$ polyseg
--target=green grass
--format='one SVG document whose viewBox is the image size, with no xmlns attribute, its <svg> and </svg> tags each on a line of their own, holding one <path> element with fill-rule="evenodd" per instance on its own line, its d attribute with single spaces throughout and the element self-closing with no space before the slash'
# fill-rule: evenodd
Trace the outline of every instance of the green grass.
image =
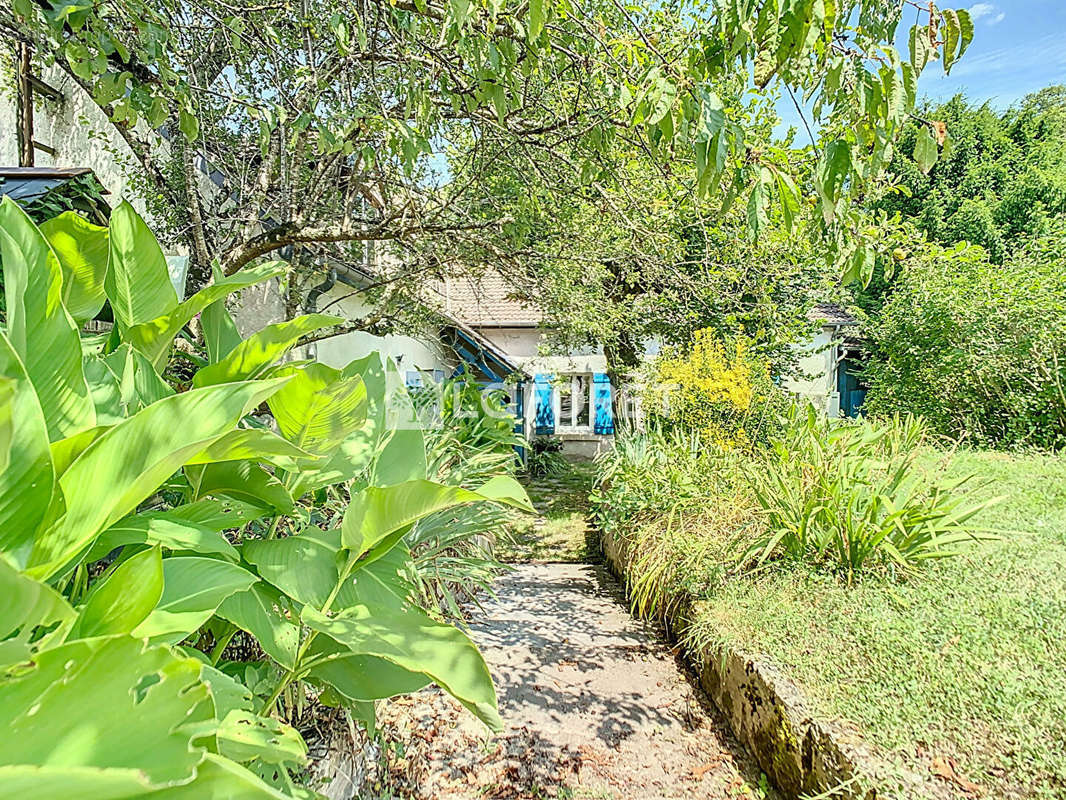
<svg viewBox="0 0 1066 800">
<path fill-rule="evenodd" d="M 572 461 L 567 472 L 557 477 L 529 479 L 524 481 L 531 499 L 538 513 L 536 517 L 525 515 L 516 518 L 511 530 L 510 541 L 499 540 L 497 547 L 497 557 L 503 562 L 584 562 L 599 559 L 599 547 L 587 523 L 588 497 L 595 471 L 592 462 Z"/>
<path fill-rule="evenodd" d="M 991 483 L 981 491 L 1004 499 L 983 512 L 977 523 L 1003 531 L 1003 539 L 969 546 L 962 555 L 929 564 L 916 576 L 895 583 L 871 574 L 848 587 L 837 577 L 794 570 L 778 570 L 717 585 L 698 606 L 697 619 L 689 634 L 694 640 L 724 642 L 743 649 L 783 668 L 805 691 L 818 714 L 853 722 L 872 743 L 928 768 L 933 757 L 956 758 L 959 773 L 984 788 L 986 797 L 1066 797 L 1066 458 L 961 451 L 950 464 L 949 475 L 975 473 Z"/>
</svg>

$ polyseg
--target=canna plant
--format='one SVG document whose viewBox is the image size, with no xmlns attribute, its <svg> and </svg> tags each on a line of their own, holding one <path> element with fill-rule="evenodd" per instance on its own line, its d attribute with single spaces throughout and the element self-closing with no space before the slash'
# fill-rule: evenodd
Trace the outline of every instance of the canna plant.
<svg viewBox="0 0 1066 800">
<path fill-rule="evenodd" d="M 500 474 L 470 488 L 429 479 L 422 432 L 394 364 L 374 354 L 338 370 L 313 361 L 282 361 L 307 333 L 338 324 L 339 319 L 313 314 L 265 328 L 242 341 L 224 305 L 227 294 L 281 274 L 286 266 L 273 262 L 236 272 L 181 302 L 172 287 L 158 242 L 129 205 L 121 204 L 103 229 L 68 212 L 38 228 L 10 199 L 0 204 L 0 245 L 7 305 L 6 329 L 0 336 L 0 722 L 10 734 L 0 756 L 0 783 L 15 796 L 160 797 L 310 797 L 315 793 L 298 782 L 308 755 L 302 736 L 286 720 L 307 700 L 343 707 L 372 727 L 374 701 L 436 682 L 491 727 L 500 726 L 494 689 L 485 662 L 465 634 L 418 607 L 408 536 L 418 521 L 451 508 L 485 502 L 529 509 L 529 500 L 514 479 Z M 180 355 L 197 367 L 190 380 L 168 380 L 178 337 L 197 314 L 203 331 L 202 353 Z M 85 336 L 79 331 L 107 302 L 115 319 L 109 336 Z"/>
</svg>

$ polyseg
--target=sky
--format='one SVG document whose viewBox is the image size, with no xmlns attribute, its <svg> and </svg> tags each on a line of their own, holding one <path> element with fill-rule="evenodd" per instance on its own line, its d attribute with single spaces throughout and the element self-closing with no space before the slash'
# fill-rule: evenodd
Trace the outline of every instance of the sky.
<svg viewBox="0 0 1066 800">
<path fill-rule="evenodd" d="M 918 96 L 944 101 L 960 91 L 976 102 L 988 101 L 997 108 L 1004 109 L 1032 92 L 1053 84 L 1066 84 L 1066 0 L 997 0 L 993 2 L 968 3 L 964 0 L 945 0 L 944 7 L 967 7 L 975 21 L 975 37 L 966 54 L 953 68 L 949 76 L 945 76 L 939 62 L 931 63 L 922 74 L 918 86 Z M 799 127 L 799 117 L 788 98 L 777 107 L 783 120 L 777 131 L 782 132 L 792 125 Z M 914 22 L 905 16 L 900 28 L 897 47 L 903 57 L 907 58 L 909 29 Z"/>
</svg>

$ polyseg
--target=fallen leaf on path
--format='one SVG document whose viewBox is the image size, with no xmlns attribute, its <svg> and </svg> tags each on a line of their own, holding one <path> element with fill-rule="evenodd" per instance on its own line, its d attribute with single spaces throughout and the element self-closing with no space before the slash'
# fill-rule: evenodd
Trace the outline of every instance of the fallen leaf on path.
<svg viewBox="0 0 1066 800">
<path fill-rule="evenodd" d="M 982 792 L 981 787 L 959 774 L 957 762 L 951 757 L 942 758 L 934 757 L 930 766 L 930 772 L 934 775 L 955 784 L 965 793 L 971 796 L 979 796 Z"/>
<path fill-rule="evenodd" d="M 719 758 L 696 767 L 692 771 L 693 776 L 697 781 L 701 780 L 707 773 L 721 765 L 721 759 Z"/>
</svg>

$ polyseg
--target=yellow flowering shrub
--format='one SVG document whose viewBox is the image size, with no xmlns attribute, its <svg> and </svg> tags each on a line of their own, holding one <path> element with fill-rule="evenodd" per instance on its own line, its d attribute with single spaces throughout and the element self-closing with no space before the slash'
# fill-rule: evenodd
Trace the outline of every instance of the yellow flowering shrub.
<svg viewBox="0 0 1066 800">
<path fill-rule="evenodd" d="M 768 402 L 775 389 L 771 381 L 768 362 L 753 355 L 745 341 L 739 339 L 728 343 L 718 338 L 712 329 L 703 329 L 696 332 L 688 349 L 673 348 L 664 352 L 655 363 L 645 405 L 660 421 L 700 433 L 704 440 L 731 449 L 743 447 L 756 438 L 769 410 Z"/>
</svg>

